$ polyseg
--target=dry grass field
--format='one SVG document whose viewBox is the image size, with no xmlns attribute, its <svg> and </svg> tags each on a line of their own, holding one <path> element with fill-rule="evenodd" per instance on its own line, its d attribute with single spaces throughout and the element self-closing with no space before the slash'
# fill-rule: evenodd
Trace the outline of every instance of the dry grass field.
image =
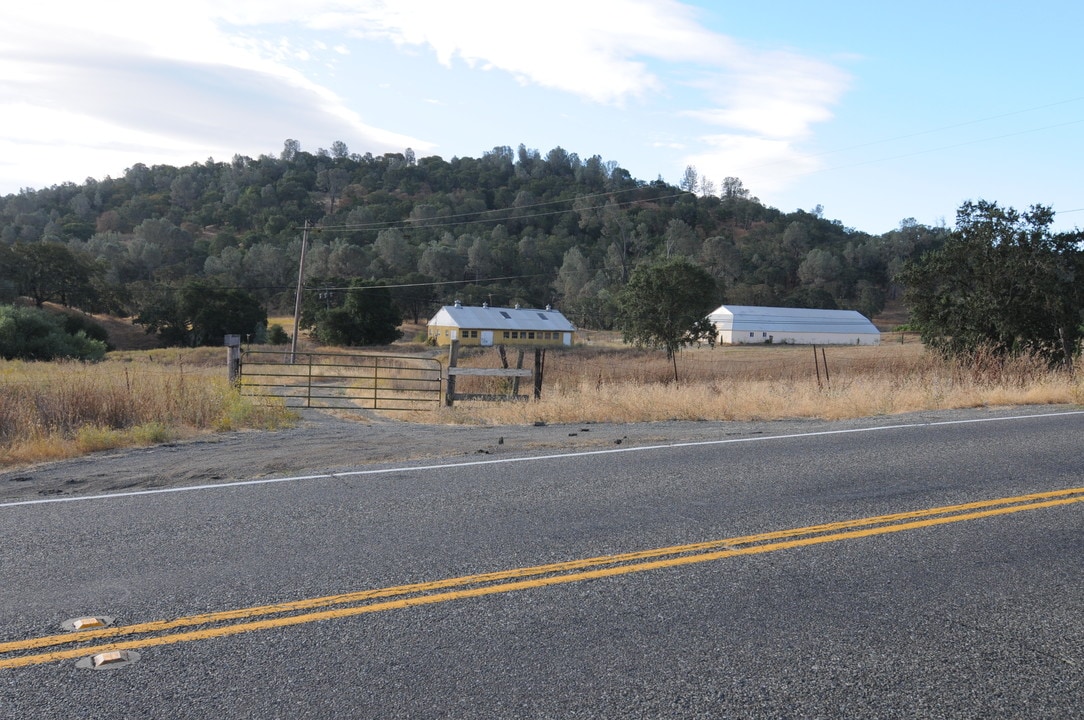
<svg viewBox="0 0 1084 720">
<path fill-rule="evenodd" d="M 744 346 L 686 349 L 677 357 L 678 383 L 673 381 L 673 366 L 662 353 L 621 347 L 614 337 L 600 335 L 586 340 L 592 344 L 565 351 L 548 351 L 545 358 L 543 393 L 540 401 L 508 403 L 464 402 L 436 414 L 447 422 L 510 424 L 533 422 L 624 422 L 670 420 L 765 420 L 800 417 L 834 419 L 894 414 L 927 409 L 967 408 L 998 405 L 1084 403 L 1084 382 L 1067 372 L 1051 370 L 1036 360 L 1018 359 L 1002 363 L 990 358 L 970 363 L 947 362 L 929 352 L 912 336 L 886 334 L 882 346 L 832 346 L 814 349 L 808 346 Z M 498 367 L 495 351 L 473 351 L 462 364 Z M 478 385 L 488 382 L 491 387 L 471 390 L 497 392 L 494 379 L 472 378 Z"/>
<path fill-rule="evenodd" d="M 224 350 L 218 347 L 192 350 L 165 349 L 114 352 L 102 363 L 0 361 L 0 466 L 72 457 L 100 450 L 165 442 L 206 432 L 235 429 L 277 427 L 291 421 L 292 415 L 280 406 L 258 404 L 240 396 L 226 379 Z"/>
<path fill-rule="evenodd" d="M 541 400 L 530 399 L 532 382 L 525 379 L 517 402 L 460 401 L 450 408 L 389 414 L 398 420 L 431 423 L 482 425 L 679 420 L 767 420 L 798 417 L 832 419 L 893 414 L 920 410 L 1027 404 L 1084 404 L 1084 381 L 1064 371 L 1051 370 L 1035 360 L 948 362 L 929 352 L 912 336 L 886 333 L 881 346 L 745 346 L 687 349 L 677 356 L 678 382 L 664 353 L 623 346 L 617 333 L 585 332 L 576 348 L 547 350 Z M 296 416 L 276 402 L 263 403 L 242 395 L 227 383 L 224 348 L 116 350 L 98 364 L 0 362 L 0 466 L 77 456 L 91 451 L 163 442 L 209 432 L 247 428 L 275 428 L 291 423 Z M 403 340 L 392 347 L 369 350 L 424 355 L 445 360 L 448 353 L 417 342 L 417 328 L 406 328 Z M 507 393 L 511 380 L 488 377 L 461 377 L 459 392 Z M 496 348 L 461 350 L 460 366 L 501 367 Z M 533 353 L 528 353 L 525 366 L 533 366 Z"/>
</svg>

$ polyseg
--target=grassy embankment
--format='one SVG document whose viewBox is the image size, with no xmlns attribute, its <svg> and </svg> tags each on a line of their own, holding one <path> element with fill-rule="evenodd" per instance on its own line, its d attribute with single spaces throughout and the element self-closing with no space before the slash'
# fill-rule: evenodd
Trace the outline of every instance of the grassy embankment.
<svg viewBox="0 0 1084 720">
<path fill-rule="evenodd" d="M 670 420 L 767 420 L 792 417 L 839 419 L 923 410 L 1026 404 L 1084 404 L 1084 380 L 1024 358 L 1003 363 L 990 359 L 967 364 L 942 361 L 914 339 L 886 333 L 882 346 L 817 349 L 800 346 L 693 348 L 678 355 L 679 382 L 673 382 L 673 368 L 663 353 L 625 348 L 614 333 L 584 333 L 579 347 L 546 352 L 545 381 L 541 401 L 505 403 L 463 401 L 452 408 L 400 414 L 397 419 L 431 423 L 494 424 L 624 422 Z M 124 446 L 159 443 L 207 432 L 247 428 L 275 428 L 291 422 L 293 415 L 281 406 L 262 404 L 239 395 L 227 382 L 223 347 L 191 350 L 146 350 L 113 352 L 99 364 L 0 362 L 0 466 L 55 459 Z M 461 353 L 462 365 L 497 367 L 499 362 L 495 349 L 472 349 Z M 462 377 L 460 391 L 499 392 L 501 379 Z M 413 341 L 417 328 L 408 328 L 404 340 L 391 349 L 392 353 L 438 353 Z M 528 379 L 520 393 L 530 393 Z"/>
<path fill-rule="evenodd" d="M 106 361 L 94 364 L 71 362 L 47 363 L 0 361 L 0 467 L 18 464 L 73 457 L 96 451 L 166 442 L 208 432 L 248 428 L 275 428 L 291 421 L 291 414 L 280 406 L 261 404 L 240 396 L 226 381 L 224 350 L 218 347 L 193 350 L 152 350 L 111 353 Z"/>
</svg>

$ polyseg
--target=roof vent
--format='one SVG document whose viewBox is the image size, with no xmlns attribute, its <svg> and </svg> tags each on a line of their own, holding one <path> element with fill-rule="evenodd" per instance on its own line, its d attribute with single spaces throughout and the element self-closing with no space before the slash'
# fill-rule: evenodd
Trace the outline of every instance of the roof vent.
<svg viewBox="0 0 1084 720">
<path fill-rule="evenodd" d="M 515 305 L 515 309 L 518 310 L 521 308 L 520 304 L 518 303 L 516 304 Z"/>
<path fill-rule="evenodd" d="M 459 308 L 463 307 L 461 301 L 457 299 L 457 300 L 454 301 L 454 307 Z"/>
<path fill-rule="evenodd" d="M 483 302 L 482 307 L 484 308 L 488 308 L 488 302 Z"/>
</svg>

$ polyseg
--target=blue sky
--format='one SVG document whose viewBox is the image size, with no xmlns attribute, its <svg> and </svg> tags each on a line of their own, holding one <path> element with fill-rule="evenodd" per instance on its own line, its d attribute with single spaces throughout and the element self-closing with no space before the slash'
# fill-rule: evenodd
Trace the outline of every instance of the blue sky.
<svg viewBox="0 0 1084 720">
<path fill-rule="evenodd" d="M 495 146 L 523 144 L 544 154 L 554 147 L 619 163 L 638 179 L 679 182 L 689 164 L 718 187 L 726 176 L 738 177 L 764 203 L 786 211 L 823 207 L 824 216 L 873 234 L 892 230 L 904 219 L 951 226 L 962 201 L 984 199 L 1023 209 L 1034 203 L 1054 206 L 1059 231 L 1084 226 L 1084 199 L 1080 179 L 1084 148 L 1084 47 L 1079 40 L 1084 4 L 1067 2 L 771 2 L 644 0 L 461 0 L 194 0 L 170 4 L 123 0 L 94 3 L 39 0 L 0 8 L 0 194 L 121 174 L 134 163 L 179 165 L 280 152 L 287 137 L 313 152 L 340 139 L 355 153 L 415 151 L 417 156 L 478 156 Z"/>
</svg>

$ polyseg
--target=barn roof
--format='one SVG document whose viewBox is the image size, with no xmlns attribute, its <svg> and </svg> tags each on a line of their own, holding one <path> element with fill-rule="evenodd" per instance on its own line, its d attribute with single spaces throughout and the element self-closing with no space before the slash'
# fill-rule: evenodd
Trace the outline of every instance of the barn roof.
<svg viewBox="0 0 1084 720">
<path fill-rule="evenodd" d="M 713 311 L 707 318 L 721 330 L 750 331 L 768 331 L 802 333 L 879 334 L 878 329 L 866 318 L 854 310 L 838 310 L 724 305 Z"/>
<path fill-rule="evenodd" d="M 442 307 L 427 324 L 434 326 L 499 330 L 523 330 L 569 332 L 574 331 L 575 327 L 560 312 L 551 309 L 515 308 L 464 306 L 458 304 Z"/>
</svg>

